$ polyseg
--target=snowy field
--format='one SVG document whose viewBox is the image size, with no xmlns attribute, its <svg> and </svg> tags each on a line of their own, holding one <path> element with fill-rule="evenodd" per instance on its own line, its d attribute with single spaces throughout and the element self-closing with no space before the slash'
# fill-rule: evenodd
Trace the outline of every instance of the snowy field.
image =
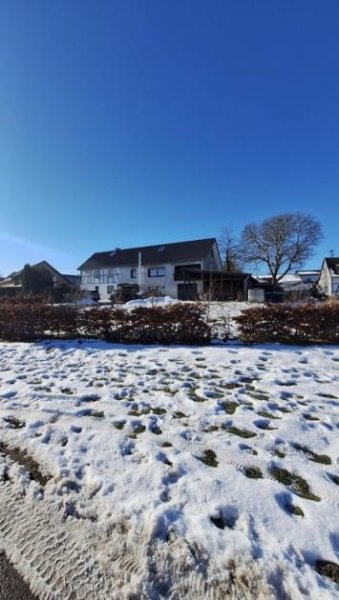
<svg viewBox="0 0 339 600">
<path fill-rule="evenodd" d="M 333 599 L 339 596 L 339 589 L 331 578 L 318 573 L 315 567 L 319 559 L 339 563 L 339 470 L 339 347 L 244 346 L 236 342 L 205 347 L 127 346 L 75 341 L 30 344 L 0 343 L 0 544 L 40 597 L 47 599 L 199 599 L 250 598 Z"/>
</svg>

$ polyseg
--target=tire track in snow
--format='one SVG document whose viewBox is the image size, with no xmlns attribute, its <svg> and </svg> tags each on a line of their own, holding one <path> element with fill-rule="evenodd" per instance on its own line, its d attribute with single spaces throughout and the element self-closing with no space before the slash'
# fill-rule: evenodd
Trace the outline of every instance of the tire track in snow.
<svg viewBox="0 0 339 600">
<path fill-rule="evenodd" d="M 119 569 L 127 568 L 126 547 L 117 552 L 117 547 L 122 545 L 117 537 L 107 540 L 98 529 L 86 521 L 69 519 L 63 522 L 58 514 L 56 505 L 53 511 L 46 501 L 33 501 L 15 490 L 13 485 L 7 482 L 0 486 L 0 547 L 4 549 L 12 562 L 41 600 L 95 600 L 99 598 L 127 598 L 129 592 L 136 591 L 142 574 L 140 569 L 136 577 L 130 576 L 124 578 L 127 584 L 124 593 L 119 592 Z M 106 560 L 110 553 L 113 560 Z M 115 552 L 111 551 L 114 544 Z"/>
</svg>

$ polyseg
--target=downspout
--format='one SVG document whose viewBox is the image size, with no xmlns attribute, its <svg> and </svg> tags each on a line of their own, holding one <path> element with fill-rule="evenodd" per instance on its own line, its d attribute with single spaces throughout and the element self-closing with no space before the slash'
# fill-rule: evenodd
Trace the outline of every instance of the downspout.
<svg viewBox="0 0 339 600">
<path fill-rule="evenodd" d="M 140 251 L 139 250 L 138 257 L 138 280 L 139 292 L 141 292 L 142 274 L 141 269 L 142 271 L 142 256 Z"/>
</svg>

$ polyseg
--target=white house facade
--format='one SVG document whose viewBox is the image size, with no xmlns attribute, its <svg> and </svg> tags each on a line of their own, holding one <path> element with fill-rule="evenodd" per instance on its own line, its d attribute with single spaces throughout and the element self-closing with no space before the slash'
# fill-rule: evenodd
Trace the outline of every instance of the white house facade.
<svg viewBox="0 0 339 600">
<path fill-rule="evenodd" d="M 141 293 L 154 291 L 161 294 L 181 299 L 187 299 L 199 297 L 203 291 L 203 282 L 191 277 L 188 273 L 198 274 L 203 272 L 220 270 L 222 265 L 218 248 L 215 238 L 197 240 L 126 249 L 116 249 L 112 251 L 95 253 L 79 267 L 81 275 L 81 289 L 99 294 L 101 302 L 108 302 L 112 293 L 118 288 L 119 284 L 137 284 Z"/>
<path fill-rule="evenodd" d="M 327 296 L 339 296 L 339 257 L 328 257 L 324 259 L 320 273 L 319 279 L 317 285 L 319 292 Z"/>
</svg>

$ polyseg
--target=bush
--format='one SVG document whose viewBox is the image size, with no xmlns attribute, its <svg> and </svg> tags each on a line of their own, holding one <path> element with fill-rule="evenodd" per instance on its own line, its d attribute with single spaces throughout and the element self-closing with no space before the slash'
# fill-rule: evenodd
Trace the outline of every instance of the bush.
<svg viewBox="0 0 339 600">
<path fill-rule="evenodd" d="M 138 343 L 188 343 L 193 344 L 208 343 L 211 338 L 211 331 L 206 322 L 204 310 L 199 304 L 175 304 L 164 307 L 138 307 L 130 312 L 121 308 L 95 306 L 88 309 L 83 309 L 70 305 L 49 305 L 45 298 L 19 297 L 14 299 L 1 301 L 0 306 L 0 338 L 12 341 L 30 341 L 43 338 L 67 338 L 84 337 L 97 338 L 113 342 Z"/>
<path fill-rule="evenodd" d="M 269 305 L 250 308 L 234 319 L 239 327 L 240 337 L 242 341 L 254 343 L 266 342 L 297 343 L 339 343 L 339 303 L 325 303 L 324 304 L 276 305 Z"/>
<path fill-rule="evenodd" d="M 29 341 L 45 337 L 74 337 L 78 335 L 79 312 L 77 308 L 69 305 L 58 305 L 56 306 L 48 304 L 46 299 L 42 297 L 27 297 L 19 296 L 11 300 L 5 299 L 0 302 L 0 338 L 12 341 Z"/>
<path fill-rule="evenodd" d="M 137 307 L 130 312 L 120 309 L 112 310 L 112 327 L 106 338 L 110 341 L 132 343 L 188 343 L 192 344 L 209 343 L 211 338 L 211 331 L 204 318 L 204 310 L 201 306 L 192 304 L 175 304 L 164 307 L 155 306 L 149 307 Z"/>
</svg>

